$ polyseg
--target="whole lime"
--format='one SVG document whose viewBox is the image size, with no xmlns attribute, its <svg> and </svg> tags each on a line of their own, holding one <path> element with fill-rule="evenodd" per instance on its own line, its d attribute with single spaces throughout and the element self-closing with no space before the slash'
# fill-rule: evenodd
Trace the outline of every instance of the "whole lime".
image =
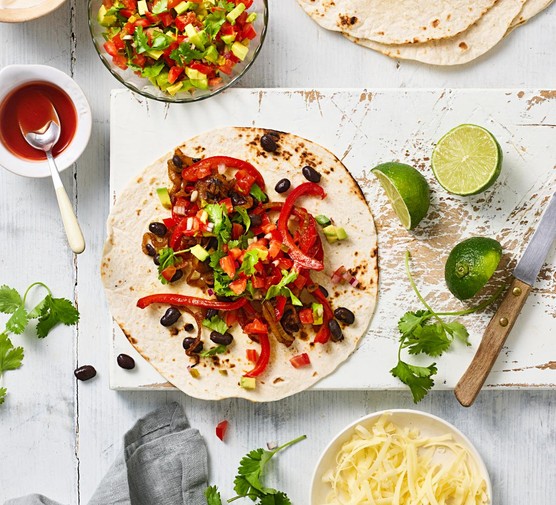
<svg viewBox="0 0 556 505">
<path fill-rule="evenodd" d="M 474 296 L 482 289 L 492 276 L 498 267 L 502 254 L 502 248 L 499 242 L 493 239 L 484 237 L 472 237 L 457 244 L 450 253 L 445 265 L 445 280 L 448 288 L 455 297 L 461 300 L 465 300 Z"/>
</svg>

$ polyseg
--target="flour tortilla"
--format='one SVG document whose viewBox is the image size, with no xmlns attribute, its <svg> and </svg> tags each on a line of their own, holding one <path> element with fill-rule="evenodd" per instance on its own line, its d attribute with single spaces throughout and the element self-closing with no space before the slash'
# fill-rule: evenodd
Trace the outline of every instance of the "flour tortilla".
<svg viewBox="0 0 556 505">
<path fill-rule="evenodd" d="M 401 44 L 423 42 L 452 37 L 465 30 L 478 20 L 495 4 L 496 0 L 477 0 L 473 1 L 455 0 L 436 0 L 432 1 L 416 0 L 298 0 L 299 4 L 311 18 L 324 28 L 345 33 L 353 37 L 369 40 L 385 44 Z"/>
<path fill-rule="evenodd" d="M 547 8 L 552 4 L 553 0 L 526 0 L 525 4 L 520 12 L 512 22 L 510 27 L 508 33 L 517 27 L 522 25 L 535 16 Z"/>
<path fill-rule="evenodd" d="M 175 336 L 158 322 L 168 306 L 154 305 L 142 310 L 135 306 L 139 298 L 151 294 L 169 292 L 208 297 L 205 293 L 183 281 L 164 286 L 160 284 L 152 259 L 141 252 L 141 240 L 150 223 L 169 216 L 169 211 L 161 207 L 155 188 L 168 186 L 167 161 L 174 153 L 169 153 L 148 167 L 128 185 L 120 195 L 108 219 L 108 234 L 101 266 L 101 272 L 111 313 L 131 343 L 167 380 L 190 396 L 210 400 L 232 397 L 241 397 L 256 401 L 271 401 L 280 399 L 305 389 L 332 372 L 353 352 L 370 323 L 377 297 L 378 277 L 376 232 L 371 212 L 357 183 L 336 156 L 317 144 L 292 134 L 281 132 L 276 153 L 268 153 L 260 148 L 260 138 L 266 131 L 255 128 L 223 128 L 202 134 L 187 141 L 180 147 L 185 154 L 195 157 L 226 155 L 249 161 L 263 173 L 271 201 L 285 200 L 272 189 L 278 180 L 287 176 L 294 187 L 306 181 L 301 172 L 302 166 L 311 165 L 322 174 L 321 184 L 328 196 L 323 200 L 312 197 L 302 199 L 302 205 L 315 215 L 325 214 L 347 230 L 348 240 L 330 245 L 323 237 L 325 256 L 325 271 L 312 275 L 315 281 L 328 288 L 333 309 L 344 305 L 356 314 L 355 323 L 343 329 L 345 338 L 342 342 L 311 346 L 314 334 L 303 340 L 298 337 L 289 349 L 271 339 L 272 349 L 271 364 L 259 379 L 255 391 L 239 387 L 240 377 L 254 365 L 246 361 L 246 349 L 258 347 L 237 327 L 233 330 L 234 342 L 222 357 L 227 376 L 222 375 L 209 359 L 203 359 L 198 367 L 201 377 L 195 380 L 186 369 L 191 364 L 182 347 L 183 338 L 190 335 L 183 330 L 184 325 L 194 320 L 185 311 L 176 326 L 181 331 Z M 349 285 L 331 285 L 331 273 L 343 264 L 360 280 L 360 289 L 355 289 Z M 295 370 L 289 362 L 290 357 L 307 351 L 311 359 L 311 366 Z M 210 330 L 203 328 L 203 339 L 206 349 L 213 346 L 208 337 Z"/>
<path fill-rule="evenodd" d="M 498 0 L 494 6 L 489 10 L 472 26 L 467 30 L 454 37 L 422 43 L 399 45 L 393 45 L 381 44 L 371 40 L 356 38 L 344 33 L 348 39 L 362 46 L 373 49 L 393 58 L 414 60 L 435 65 L 457 65 L 466 63 L 475 59 L 485 53 L 497 44 L 506 34 L 512 22 L 520 12 L 526 0 Z"/>
</svg>

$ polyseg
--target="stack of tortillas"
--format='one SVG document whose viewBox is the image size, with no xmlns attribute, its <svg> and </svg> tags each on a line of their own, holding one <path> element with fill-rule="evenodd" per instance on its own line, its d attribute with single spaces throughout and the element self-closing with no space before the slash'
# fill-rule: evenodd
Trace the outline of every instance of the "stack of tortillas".
<svg viewBox="0 0 556 505">
<path fill-rule="evenodd" d="M 454 65 L 466 63 L 480 56 L 493 47 L 515 28 L 521 25 L 550 5 L 553 0 L 436 0 L 432 1 L 418 0 L 297 0 L 309 16 L 326 29 L 340 32 L 351 41 L 397 59 L 409 59 L 437 65 Z"/>
</svg>

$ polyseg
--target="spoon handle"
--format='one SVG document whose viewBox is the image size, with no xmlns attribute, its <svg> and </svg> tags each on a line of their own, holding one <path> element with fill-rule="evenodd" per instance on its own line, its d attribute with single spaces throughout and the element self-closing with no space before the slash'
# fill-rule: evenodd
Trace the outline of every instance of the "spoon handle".
<svg viewBox="0 0 556 505">
<path fill-rule="evenodd" d="M 85 241 L 79 224 L 73 210 L 73 206 L 64 187 L 50 151 L 46 152 L 56 193 L 58 204 L 66 234 L 70 247 L 75 254 L 79 254 L 83 252 L 85 248 Z"/>
</svg>

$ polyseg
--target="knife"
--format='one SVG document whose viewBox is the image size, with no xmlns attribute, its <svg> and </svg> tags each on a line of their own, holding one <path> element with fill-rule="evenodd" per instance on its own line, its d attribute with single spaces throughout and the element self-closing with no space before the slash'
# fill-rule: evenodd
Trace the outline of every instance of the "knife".
<svg viewBox="0 0 556 505">
<path fill-rule="evenodd" d="M 454 391 L 456 397 L 460 404 L 466 407 L 472 405 L 480 391 L 502 348 L 521 310 L 544 263 L 547 255 L 556 236 L 556 192 L 551 197 L 549 204 L 540 221 L 538 226 L 513 272 L 510 286 L 498 309 L 487 326 L 481 342 L 471 363 L 457 384 Z"/>
</svg>

